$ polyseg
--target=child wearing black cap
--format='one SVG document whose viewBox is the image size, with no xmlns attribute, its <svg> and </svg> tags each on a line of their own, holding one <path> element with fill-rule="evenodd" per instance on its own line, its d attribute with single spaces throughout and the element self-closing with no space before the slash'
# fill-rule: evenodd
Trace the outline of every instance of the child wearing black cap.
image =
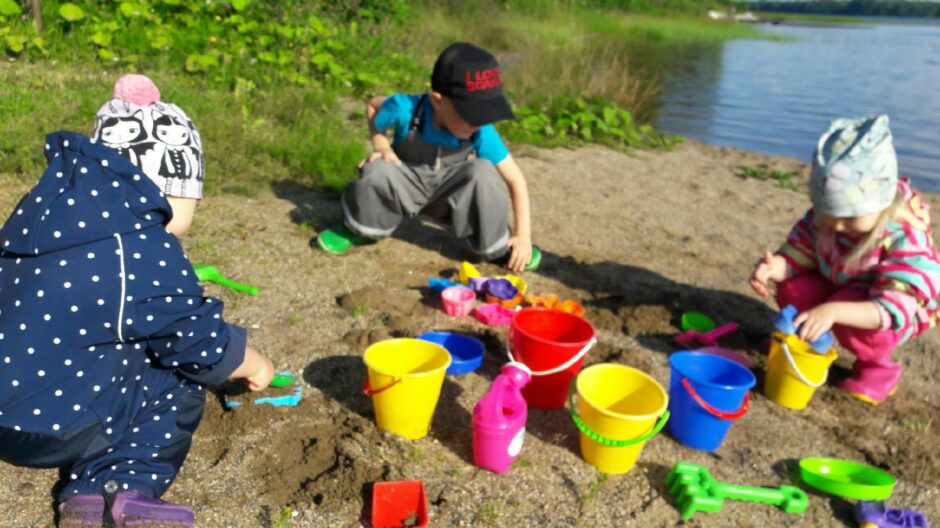
<svg viewBox="0 0 940 528">
<path fill-rule="evenodd" d="M 374 152 L 360 164 L 361 178 L 350 183 L 342 195 L 344 226 L 323 231 L 318 237 L 318 246 L 331 253 L 342 254 L 352 246 L 391 235 L 404 218 L 423 214 L 452 225 L 456 235 L 465 241 L 473 252 L 487 260 L 504 262 L 513 271 L 537 269 L 541 258 L 539 250 L 532 246 L 528 190 L 524 176 L 491 123 L 515 117 L 503 93 L 498 61 L 486 51 L 467 43 L 454 43 L 442 52 L 434 65 L 430 93 L 419 95 L 398 94 L 387 97 L 374 97 L 367 104 L 367 115 Z M 515 221 L 514 232 L 510 232 L 508 222 L 509 204 L 502 187 L 504 181 L 509 190 Z M 394 128 L 394 138 L 391 142 L 384 131 Z"/>
</svg>

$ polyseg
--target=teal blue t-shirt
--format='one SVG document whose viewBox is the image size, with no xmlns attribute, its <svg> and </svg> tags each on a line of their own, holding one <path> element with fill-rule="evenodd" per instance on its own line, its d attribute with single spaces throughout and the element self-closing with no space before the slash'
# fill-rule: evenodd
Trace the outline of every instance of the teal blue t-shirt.
<svg viewBox="0 0 940 528">
<path fill-rule="evenodd" d="M 374 119 L 375 128 L 383 132 L 390 127 L 394 128 L 393 147 L 407 136 L 410 123 L 421 95 L 396 94 L 386 98 Z M 478 158 L 489 160 L 495 165 L 502 162 L 510 153 L 493 125 L 489 124 L 482 127 L 470 137 L 471 146 Z M 429 144 L 440 145 L 452 148 L 460 147 L 460 140 L 448 131 L 438 129 L 433 126 L 433 107 L 428 98 L 423 102 L 426 106 L 424 117 L 425 122 L 422 128 L 421 140 Z"/>
</svg>

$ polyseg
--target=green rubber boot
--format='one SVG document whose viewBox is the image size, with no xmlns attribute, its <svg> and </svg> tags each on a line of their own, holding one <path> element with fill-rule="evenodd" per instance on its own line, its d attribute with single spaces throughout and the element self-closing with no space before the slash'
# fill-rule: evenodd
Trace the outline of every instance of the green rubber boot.
<svg viewBox="0 0 940 528">
<path fill-rule="evenodd" d="M 320 248 L 327 252 L 336 255 L 342 255 L 355 245 L 360 245 L 372 242 L 372 240 L 355 234 L 343 225 L 322 231 L 317 237 L 317 243 Z"/>
</svg>

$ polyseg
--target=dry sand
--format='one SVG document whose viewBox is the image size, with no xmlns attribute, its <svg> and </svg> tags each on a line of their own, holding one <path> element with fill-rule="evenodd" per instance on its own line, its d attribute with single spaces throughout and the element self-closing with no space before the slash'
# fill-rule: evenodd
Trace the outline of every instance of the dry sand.
<svg viewBox="0 0 940 528">
<path fill-rule="evenodd" d="M 940 413 L 936 350 L 940 333 L 931 332 L 896 352 L 906 367 L 899 392 L 885 404 L 872 408 L 842 393 L 832 385 L 846 376 L 852 357 L 843 352 L 826 387 L 820 389 L 805 411 L 782 409 L 754 390 L 751 413 L 735 425 L 720 449 L 712 455 L 683 447 L 664 433 L 647 444 L 634 470 L 623 476 L 603 476 L 580 458 L 577 430 L 565 411 L 530 411 L 524 454 L 509 474 L 495 475 L 472 465 L 470 413 L 504 361 L 504 329 L 490 329 L 469 318 L 447 318 L 425 288 L 428 277 L 450 274 L 466 256 L 445 230 L 416 221 L 405 224 L 393 238 L 337 258 L 316 250 L 311 237 L 340 218 L 336 199 L 286 181 L 251 197 L 209 197 L 200 207 L 196 225 L 184 242 L 193 260 L 215 263 L 229 276 L 261 285 L 262 295 L 250 298 L 209 284 L 207 293 L 225 299 L 227 319 L 249 328 L 251 341 L 283 367 L 303 375 L 305 393 L 299 407 L 245 406 L 226 412 L 217 397 L 210 397 L 186 464 L 165 498 L 193 506 L 199 526 L 361 526 L 374 480 L 422 479 L 426 485 L 432 526 L 673 526 L 681 521 L 663 483 L 670 466 L 681 460 L 705 464 L 719 480 L 774 487 L 791 479 L 794 461 L 806 456 L 834 456 L 875 464 L 900 479 L 888 504 L 920 510 L 940 524 L 940 459 L 936 450 Z M 750 292 L 745 280 L 762 249 L 776 247 L 809 202 L 804 193 L 777 188 L 773 182 L 740 179 L 734 175 L 741 165 L 796 171 L 804 184 L 808 168 L 803 162 L 687 142 L 671 152 L 639 152 L 629 155 L 598 147 L 573 150 L 517 149 L 517 156 L 530 184 L 536 241 L 545 254 L 541 270 L 524 273 L 532 291 L 581 300 L 598 331 L 599 345 L 588 355 L 587 363 L 614 362 L 641 368 L 665 385 L 680 313 L 700 310 L 720 321 L 737 320 L 742 329 L 721 342 L 752 359 L 760 388 L 766 358 L 759 348 L 770 332 L 774 306 Z M 412 442 L 376 430 L 370 401 L 360 393 L 365 370 L 360 357 L 368 344 L 390 336 L 413 336 L 432 329 L 454 329 L 482 338 L 488 349 L 478 372 L 446 380 L 429 437 Z M 762 504 L 726 502 L 720 514 L 699 513 L 684 526 L 855 526 L 850 502 L 810 492 L 810 509 L 798 517 Z M 0 464 L 0 504 L 6 512 L 2 526 L 53 527 L 52 489 L 58 475 L 55 470 L 31 470 Z M 0 189 L 0 210 L 7 214 L 26 187 Z M 287 523 L 277 523 L 285 505 L 296 513 Z M 484 275 L 498 274 L 496 267 L 482 265 Z"/>
</svg>

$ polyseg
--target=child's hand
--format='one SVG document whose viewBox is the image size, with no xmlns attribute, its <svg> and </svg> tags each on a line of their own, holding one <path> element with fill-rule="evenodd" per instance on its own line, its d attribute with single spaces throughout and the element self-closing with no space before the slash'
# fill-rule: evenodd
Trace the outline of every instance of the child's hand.
<svg viewBox="0 0 940 528">
<path fill-rule="evenodd" d="M 259 356 L 259 363 L 257 372 L 244 378 L 245 383 L 248 388 L 253 391 L 260 391 L 266 389 L 269 385 L 275 373 L 273 362 L 265 356 Z"/>
<path fill-rule="evenodd" d="M 271 360 L 258 352 L 250 346 L 246 346 L 243 360 L 237 369 L 230 375 L 230 379 L 244 379 L 247 387 L 253 391 L 259 391 L 268 387 L 274 375 L 274 366 Z"/>
<path fill-rule="evenodd" d="M 385 148 L 383 149 L 377 149 L 366 158 L 359 163 L 358 168 L 362 168 L 366 164 L 374 161 L 380 158 L 387 162 L 395 163 L 397 165 L 401 165 L 402 162 L 392 148 Z"/>
<path fill-rule="evenodd" d="M 511 271 L 522 271 L 529 262 L 532 254 L 532 246 L 530 237 L 514 236 L 509 240 L 508 245 L 511 249 L 511 254 L 507 266 Z"/>
<path fill-rule="evenodd" d="M 798 335 L 803 340 L 810 343 L 817 340 L 822 334 L 831 329 L 835 323 L 839 308 L 833 303 L 823 303 L 809 310 L 799 314 L 793 321 L 794 326 L 799 327 Z"/>
<path fill-rule="evenodd" d="M 757 262 L 749 280 L 749 284 L 756 293 L 764 298 L 772 294 L 768 286 L 774 266 L 774 257 L 771 252 L 766 250 L 763 258 Z"/>
</svg>

